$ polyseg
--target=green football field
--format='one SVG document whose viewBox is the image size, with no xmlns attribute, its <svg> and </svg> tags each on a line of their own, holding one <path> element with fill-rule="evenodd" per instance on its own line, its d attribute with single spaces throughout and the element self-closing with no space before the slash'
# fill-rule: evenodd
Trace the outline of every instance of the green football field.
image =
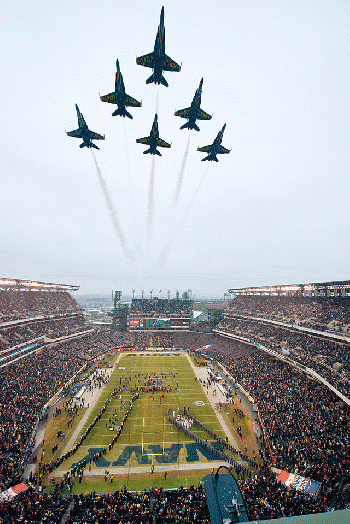
<svg viewBox="0 0 350 524">
<path fill-rule="evenodd" d="M 219 436 L 225 439 L 225 434 L 207 397 L 191 366 L 186 354 L 178 351 L 153 353 L 145 352 L 122 354 L 116 364 L 111 376 L 75 440 L 81 435 L 96 416 L 114 388 L 123 387 L 123 391 L 114 396 L 101 418 L 96 424 L 76 453 L 64 462 L 59 468 L 61 472 L 68 471 L 71 467 L 84 459 L 89 463 L 89 457 L 102 448 L 107 448 L 107 453 L 91 464 L 91 474 L 103 474 L 105 469 L 111 470 L 116 474 L 124 468 L 135 472 L 145 467 L 148 472 L 152 466 L 162 466 L 171 470 L 186 464 L 188 468 L 191 464 L 208 468 L 217 459 L 206 452 L 190 438 L 167 420 L 167 409 L 172 416 L 184 413 L 184 407 L 189 408 L 191 414 Z M 152 379 L 171 391 L 139 392 L 140 396 L 135 401 L 118 439 L 110 451 L 108 449 L 133 395 L 132 388 L 141 388 L 146 380 Z M 212 441 L 208 434 L 195 425 L 190 430 L 200 437 Z M 67 449 L 72 443 L 68 440 Z"/>
</svg>

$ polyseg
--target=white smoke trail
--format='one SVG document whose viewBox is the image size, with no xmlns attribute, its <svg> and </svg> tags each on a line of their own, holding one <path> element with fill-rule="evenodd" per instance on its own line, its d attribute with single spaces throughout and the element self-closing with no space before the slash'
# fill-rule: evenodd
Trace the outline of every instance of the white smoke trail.
<svg viewBox="0 0 350 524">
<path fill-rule="evenodd" d="M 158 114 L 159 106 L 159 86 L 157 90 L 156 100 L 155 113 Z"/>
<path fill-rule="evenodd" d="M 153 156 L 152 158 L 152 162 L 151 166 L 149 183 L 148 198 L 148 207 L 147 230 L 147 253 L 148 251 L 151 239 L 151 233 L 153 221 L 154 196 L 154 179 L 155 161 L 155 157 Z"/>
<path fill-rule="evenodd" d="M 94 152 L 92 152 L 93 157 L 98 177 L 102 190 L 110 215 L 114 229 L 118 237 L 121 246 L 125 255 L 128 259 L 133 260 L 135 255 L 128 249 L 125 239 L 124 235 L 120 226 L 117 214 L 107 188 L 106 183 L 102 175 L 95 156 Z"/>
<path fill-rule="evenodd" d="M 183 158 L 181 167 L 175 191 L 173 198 L 173 206 L 177 206 L 176 205 L 178 201 L 183 182 L 184 174 L 185 169 L 187 160 L 190 142 L 191 134 L 189 134 L 189 135 Z"/>
<path fill-rule="evenodd" d="M 136 203 L 135 203 L 133 186 L 132 169 L 131 160 L 126 125 L 126 121 L 124 118 L 124 147 L 126 164 L 127 168 L 128 190 L 128 199 L 130 203 L 130 213 L 131 217 L 135 219 L 137 215 L 136 210 Z M 144 257 L 143 253 L 140 239 L 135 239 L 134 249 L 135 247 L 136 258 Z M 134 232 L 137 232 L 138 227 L 133 227 Z"/>
<path fill-rule="evenodd" d="M 186 207 L 178 223 L 170 236 L 170 239 L 162 250 L 159 256 L 158 263 L 160 267 L 164 266 L 171 247 L 174 241 L 180 232 L 181 232 L 182 228 L 186 221 L 189 213 L 194 202 L 197 196 L 201 189 L 207 175 L 209 168 L 209 164 L 208 164 L 204 173 L 189 203 Z"/>
<path fill-rule="evenodd" d="M 126 123 L 125 118 L 123 124 L 124 134 L 124 145 L 125 157 L 127 169 L 128 187 L 128 191 L 129 195 L 128 196 L 131 203 L 132 209 L 132 213 L 134 210 L 133 187 L 132 173 L 131 162 L 128 143 L 126 127 Z"/>
</svg>

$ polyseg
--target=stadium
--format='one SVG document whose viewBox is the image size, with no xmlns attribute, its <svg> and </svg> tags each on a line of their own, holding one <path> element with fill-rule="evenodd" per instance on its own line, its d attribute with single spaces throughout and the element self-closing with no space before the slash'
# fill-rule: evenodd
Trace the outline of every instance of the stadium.
<svg viewBox="0 0 350 524">
<path fill-rule="evenodd" d="M 84 320 L 84 311 L 73 296 L 78 286 L 4 279 L 0 281 L 1 321 L 1 522 L 148 522 L 243 522 L 314 514 L 322 521 L 330 511 L 341 520 L 350 508 L 350 394 L 349 377 L 350 281 L 259 288 L 229 289 L 230 300 L 221 306 L 221 315 L 214 324 L 194 320 L 192 299 L 133 298 L 130 304 L 124 304 L 118 291 L 110 308 L 111 325 L 93 327 Z"/>
<path fill-rule="evenodd" d="M 285 524 L 342 524 L 350 521 L 350 261 L 348 137 L 349 121 L 348 33 L 350 14 L 347 2 L 226 0 L 191 2 L 88 0 L 73 2 L 6 0 L 2 1 L 2 73 L 0 235 L 0 524 L 235 524 L 239 522 L 275 522 Z"/>
</svg>

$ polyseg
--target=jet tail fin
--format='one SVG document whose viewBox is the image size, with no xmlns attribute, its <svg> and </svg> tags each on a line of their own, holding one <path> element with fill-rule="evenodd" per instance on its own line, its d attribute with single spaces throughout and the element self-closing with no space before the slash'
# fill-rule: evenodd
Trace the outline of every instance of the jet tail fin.
<svg viewBox="0 0 350 524">
<path fill-rule="evenodd" d="M 154 73 L 146 80 L 146 84 L 154 83 L 157 84 L 161 83 L 162 84 L 167 87 L 168 87 L 168 83 L 162 74 L 159 79 L 157 78 L 156 77 Z"/>
<path fill-rule="evenodd" d="M 155 84 L 155 75 L 153 74 L 146 80 L 146 84 L 152 83 L 154 82 Z"/>
<path fill-rule="evenodd" d="M 91 142 L 90 147 L 92 147 L 99 150 L 101 149 L 95 144 Z"/>
<path fill-rule="evenodd" d="M 168 83 L 162 74 L 160 78 L 160 83 L 167 87 L 168 87 Z"/>
<path fill-rule="evenodd" d="M 200 131 L 200 129 L 196 123 L 193 123 L 190 127 L 190 122 L 185 123 L 182 127 L 181 125 L 180 129 L 190 128 L 188 129 L 195 129 L 196 131 Z"/>
<path fill-rule="evenodd" d="M 148 149 L 143 152 L 143 154 L 155 154 L 159 156 L 162 156 L 160 152 L 156 149 L 155 150 L 151 150 L 151 148 Z"/>
<path fill-rule="evenodd" d="M 202 161 L 207 161 L 205 160 L 212 161 L 218 162 L 218 160 L 216 156 L 214 155 L 208 155 L 208 156 L 202 159 Z"/>
<path fill-rule="evenodd" d="M 133 116 L 125 109 L 119 108 L 111 114 L 113 115 L 111 116 L 115 116 L 119 115 L 125 117 L 125 116 L 131 119 L 133 119 Z"/>
</svg>

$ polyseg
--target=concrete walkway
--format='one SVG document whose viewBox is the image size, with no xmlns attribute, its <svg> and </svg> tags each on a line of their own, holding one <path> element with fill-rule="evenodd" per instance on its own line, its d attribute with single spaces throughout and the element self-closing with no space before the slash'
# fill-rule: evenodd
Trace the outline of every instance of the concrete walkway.
<svg viewBox="0 0 350 524">
<path fill-rule="evenodd" d="M 96 388 L 92 391 L 85 391 L 83 395 L 84 401 L 84 407 L 87 408 L 86 412 L 80 421 L 78 425 L 69 439 L 62 453 L 62 455 L 67 451 L 74 447 L 82 431 L 91 412 L 103 391 L 108 382 L 100 388 Z M 114 369 L 114 368 L 118 363 L 121 357 L 120 353 L 117 359 L 112 368 L 106 368 L 105 371 L 109 379 Z M 89 405 L 89 408 L 86 406 Z"/>
<path fill-rule="evenodd" d="M 240 445 L 237 440 L 232 434 L 230 429 L 227 425 L 221 413 L 217 411 L 216 406 L 219 402 L 226 403 L 226 399 L 223 393 L 212 383 L 207 389 L 203 385 L 203 381 L 207 382 L 209 374 L 208 375 L 207 367 L 199 367 L 194 365 L 188 353 L 186 353 L 188 359 L 193 370 L 196 375 L 197 379 L 201 379 L 202 383 L 203 390 L 207 396 L 209 401 L 212 406 L 225 433 L 229 440 L 229 443 L 233 446 L 238 450 L 240 449 Z M 237 457 L 237 461 L 239 462 L 242 460 Z"/>
<path fill-rule="evenodd" d="M 153 464 L 154 469 L 154 473 L 176 471 L 186 471 L 190 472 L 196 470 L 209 470 L 225 465 L 229 468 L 232 465 L 227 462 L 221 461 L 209 461 L 205 463 L 201 462 L 197 463 L 187 463 L 163 464 L 161 465 Z M 151 465 L 147 465 L 143 466 L 125 467 L 120 467 L 92 468 L 89 471 L 88 465 L 84 471 L 84 476 L 96 475 L 103 476 L 106 468 L 109 472 L 109 474 L 126 476 L 128 473 L 137 474 L 143 474 L 146 472 L 151 472 Z M 58 476 L 62 475 L 62 472 L 56 470 Z M 63 469 L 62 471 L 67 471 Z"/>
</svg>

